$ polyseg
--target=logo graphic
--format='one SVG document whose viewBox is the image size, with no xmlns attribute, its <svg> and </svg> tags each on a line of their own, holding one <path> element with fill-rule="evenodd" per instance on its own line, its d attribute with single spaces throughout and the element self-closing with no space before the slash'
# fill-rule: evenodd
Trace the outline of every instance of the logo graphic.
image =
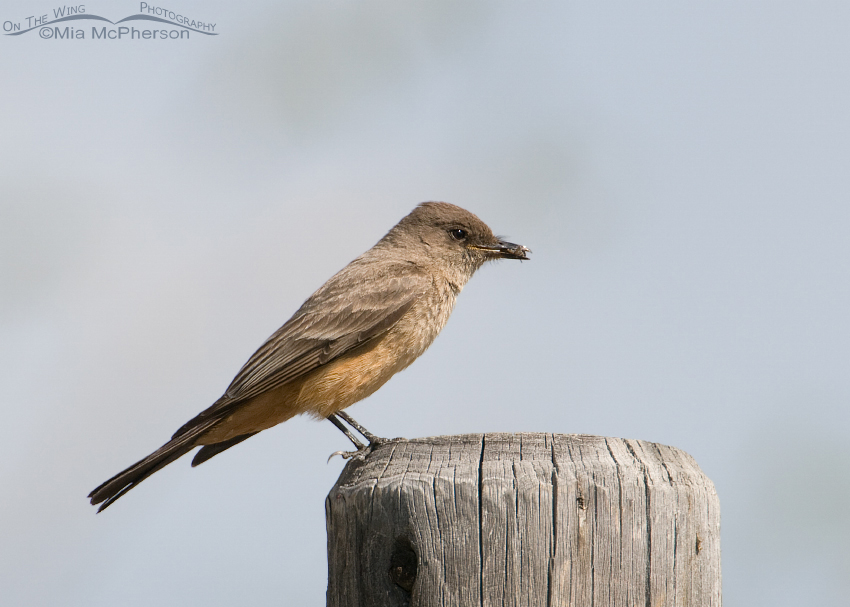
<svg viewBox="0 0 850 607">
<path fill-rule="evenodd" d="M 140 2 L 138 13 L 113 21 L 104 17 L 86 12 L 85 5 L 63 6 L 52 9 L 53 19 L 49 20 L 50 15 L 30 16 L 18 22 L 7 20 L 3 22 L 2 28 L 4 36 L 20 36 L 38 29 L 38 36 L 43 39 L 73 39 L 146 40 L 189 39 L 191 32 L 207 36 L 217 36 L 215 23 L 195 19 L 173 10 Z M 107 22 L 111 27 L 103 25 L 92 26 L 89 36 L 86 28 L 82 27 L 82 21 Z M 159 25 L 154 29 L 146 29 L 147 23 L 138 23 L 139 30 L 134 25 L 119 25 L 131 22 L 152 22 Z"/>
</svg>

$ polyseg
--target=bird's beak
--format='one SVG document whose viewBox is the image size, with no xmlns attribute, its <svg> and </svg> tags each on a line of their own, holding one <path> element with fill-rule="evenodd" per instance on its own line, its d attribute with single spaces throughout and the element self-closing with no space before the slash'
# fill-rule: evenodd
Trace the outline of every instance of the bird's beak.
<svg viewBox="0 0 850 607">
<path fill-rule="evenodd" d="M 489 245 L 470 245 L 470 248 L 481 250 L 491 253 L 500 258 L 525 260 L 529 260 L 526 254 L 532 252 L 527 247 L 501 240 L 498 240 L 495 244 Z"/>
</svg>

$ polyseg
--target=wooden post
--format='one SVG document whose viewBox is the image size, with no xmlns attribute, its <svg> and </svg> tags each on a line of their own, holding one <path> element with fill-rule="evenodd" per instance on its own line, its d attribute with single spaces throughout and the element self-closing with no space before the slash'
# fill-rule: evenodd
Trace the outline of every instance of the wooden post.
<svg viewBox="0 0 850 607">
<path fill-rule="evenodd" d="M 482 434 L 393 441 L 379 446 L 364 461 L 350 460 L 326 500 L 329 572 L 328 607 L 439 606 L 550 606 L 603 607 L 721 606 L 719 503 L 713 485 L 689 455 L 675 448 L 642 441 L 590 436 L 531 433 L 527 434 Z"/>
</svg>

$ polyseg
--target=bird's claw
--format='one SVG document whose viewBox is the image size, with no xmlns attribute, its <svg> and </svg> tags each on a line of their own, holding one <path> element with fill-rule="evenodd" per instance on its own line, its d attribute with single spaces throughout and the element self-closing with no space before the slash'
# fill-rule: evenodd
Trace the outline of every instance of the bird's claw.
<svg viewBox="0 0 850 607">
<path fill-rule="evenodd" d="M 338 455 L 345 460 L 350 459 L 359 459 L 364 460 L 367 455 L 372 452 L 373 445 L 371 444 L 355 451 L 348 451 L 340 450 L 332 453 L 329 457 L 327 461 L 329 463 L 333 457 Z"/>
<path fill-rule="evenodd" d="M 368 445 L 362 445 L 353 451 L 348 451 L 340 450 L 332 453 L 327 460 L 328 464 L 332 458 L 338 455 L 344 459 L 355 459 L 364 460 L 376 448 L 383 444 L 404 439 L 388 439 L 372 435 Z"/>
</svg>

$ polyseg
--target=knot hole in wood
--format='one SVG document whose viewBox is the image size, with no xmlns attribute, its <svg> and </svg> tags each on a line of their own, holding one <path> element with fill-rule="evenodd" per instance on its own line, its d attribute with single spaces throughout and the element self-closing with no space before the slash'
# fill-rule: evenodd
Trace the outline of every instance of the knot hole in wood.
<svg viewBox="0 0 850 607">
<path fill-rule="evenodd" d="M 416 580 L 418 565 L 418 556 L 410 540 L 406 537 L 398 537 L 394 542 L 390 560 L 389 575 L 392 581 L 410 596 Z"/>
</svg>

